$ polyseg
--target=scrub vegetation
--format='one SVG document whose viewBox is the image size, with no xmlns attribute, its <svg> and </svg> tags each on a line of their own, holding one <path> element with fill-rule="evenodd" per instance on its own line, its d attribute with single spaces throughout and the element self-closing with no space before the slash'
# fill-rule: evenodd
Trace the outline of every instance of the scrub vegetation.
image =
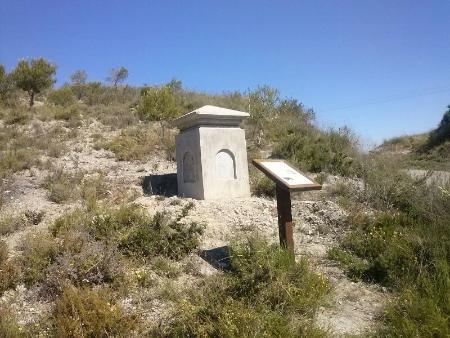
<svg viewBox="0 0 450 338">
<path fill-rule="evenodd" d="M 175 312 L 167 324 L 152 332 L 151 336 L 170 337 L 208 337 L 212 336 L 239 337 L 272 337 L 276 336 L 291 337 L 305 336 L 310 337 L 325 337 L 325 332 L 315 328 L 312 322 L 313 315 L 328 291 L 328 286 L 323 277 L 311 272 L 306 261 L 294 262 L 291 253 L 257 239 L 253 239 L 238 245 L 232 246 L 230 250 L 230 270 L 219 276 L 215 276 L 203 281 L 199 288 L 192 290 L 177 302 Z"/>
<path fill-rule="evenodd" d="M 377 283 L 390 289 L 397 294 L 396 301 L 386 308 L 383 316 L 384 326 L 379 329 L 379 336 L 401 336 L 444 337 L 450 334 L 449 318 L 450 312 L 450 245 L 450 185 L 438 186 L 426 183 L 424 179 L 415 180 L 396 168 L 391 158 L 380 158 L 370 161 L 363 177 L 363 186 L 355 188 L 342 187 L 338 194 L 351 213 L 348 219 L 349 232 L 343 238 L 339 246 L 330 250 L 329 257 L 338 261 L 344 266 L 349 276 L 355 279 L 361 279 L 369 283 Z M 365 211 L 369 206 L 371 213 Z"/>
<path fill-rule="evenodd" d="M 433 132 L 388 140 L 376 151 L 366 154 L 359 149 L 357 137 L 348 128 L 324 129 L 317 127 L 314 112 L 295 99 L 282 97 L 277 89 L 264 85 L 242 92 L 215 94 L 191 91 L 175 79 L 163 84 L 139 88 L 125 85 L 129 70 L 120 66 L 109 71 L 108 84 L 90 81 L 85 71 L 78 69 L 64 86 L 53 88 L 56 66 L 43 59 L 20 61 L 16 68 L 8 72 L 0 65 L 0 297 L 0 337 L 56 336 L 83 337 L 135 336 L 168 337 L 224 336 L 229 337 L 281 336 L 286 337 L 319 337 L 331 334 L 315 324 L 316 312 L 333 292 L 329 282 L 305 259 L 297 259 L 262 239 L 255 238 L 230 243 L 228 267 L 203 275 L 197 261 L 206 226 L 190 216 L 195 205 L 184 199 L 167 199 L 163 196 L 153 197 L 156 205 L 170 205 L 171 212 L 143 207 L 133 202 L 136 197 L 130 186 L 141 179 L 151 162 L 155 173 L 165 172 L 173 164 L 176 132 L 169 124 L 173 118 L 207 104 L 246 111 L 252 116 L 244 123 L 250 159 L 269 156 L 286 159 L 305 171 L 316 174 L 328 189 L 325 198 L 335 200 L 349 213 L 334 246 L 328 253 L 328 258 L 341 267 L 352 280 L 386 288 L 392 300 L 384 307 L 379 326 L 367 334 L 377 336 L 443 337 L 450 335 L 449 319 L 450 313 L 450 185 L 429 183 L 428 176 L 415 178 L 408 174 L 408 168 L 449 169 L 450 157 L 449 110 Z M 22 317 L 16 307 L 7 304 L 19 292 L 27 292 L 49 307 L 31 320 Z M 274 198 L 274 184 L 250 166 L 251 188 L 255 196 Z M 51 212 L 22 209 L 40 198 Z M 113 162 L 106 171 L 97 166 L 101 157 Z M 19 199 L 20 211 L 8 208 Z M 124 172 L 130 173 L 125 181 L 119 174 Z M 261 211 L 270 214 L 270 208 L 264 206 Z"/>
</svg>

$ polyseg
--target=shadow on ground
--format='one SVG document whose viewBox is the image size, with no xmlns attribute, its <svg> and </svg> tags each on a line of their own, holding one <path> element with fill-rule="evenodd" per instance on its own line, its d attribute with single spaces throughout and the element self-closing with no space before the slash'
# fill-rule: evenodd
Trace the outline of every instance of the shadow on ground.
<svg viewBox="0 0 450 338">
<path fill-rule="evenodd" d="M 142 187 L 144 194 L 149 195 L 160 195 L 168 197 L 175 196 L 178 194 L 177 179 L 177 173 L 170 173 L 172 174 L 155 175 L 145 176 L 142 180 Z"/>
<path fill-rule="evenodd" d="M 202 250 L 199 255 L 201 258 L 217 269 L 228 271 L 231 269 L 231 264 L 229 248 L 228 246 L 225 246 L 206 250 Z"/>
</svg>

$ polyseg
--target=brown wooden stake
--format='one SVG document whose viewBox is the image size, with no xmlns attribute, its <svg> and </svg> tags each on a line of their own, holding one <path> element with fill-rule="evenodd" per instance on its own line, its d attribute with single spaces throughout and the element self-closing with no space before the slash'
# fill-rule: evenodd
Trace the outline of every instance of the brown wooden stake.
<svg viewBox="0 0 450 338">
<path fill-rule="evenodd" d="M 278 215 L 278 219 L 279 231 L 280 245 L 290 251 L 294 254 L 293 223 L 292 219 L 291 204 L 291 200 L 290 191 L 281 187 L 277 183 L 276 188 L 277 207 Z"/>
</svg>

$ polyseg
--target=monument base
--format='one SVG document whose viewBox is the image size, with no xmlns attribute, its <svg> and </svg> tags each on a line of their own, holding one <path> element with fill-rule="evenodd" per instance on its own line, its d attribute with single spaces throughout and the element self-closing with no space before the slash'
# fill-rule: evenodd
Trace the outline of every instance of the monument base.
<svg viewBox="0 0 450 338">
<path fill-rule="evenodd" d="M 197 199 L 224 199 L 250 196 L 246 144 L 244 130 L 238 127 L 221 127 L 200 126 L 181 131 L 176 140 L 178 184 L 178 196 L 189 197 Z"/>
</svg>

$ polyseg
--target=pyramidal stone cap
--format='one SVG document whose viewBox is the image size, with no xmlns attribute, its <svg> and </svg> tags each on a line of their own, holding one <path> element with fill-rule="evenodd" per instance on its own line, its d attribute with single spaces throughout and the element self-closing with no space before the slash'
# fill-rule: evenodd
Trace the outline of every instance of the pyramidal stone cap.
<svg viewBox="0 0 450 338">
<path fill-rule="evenodd" d="M 173 125 L 181 130 L 196 126 L 202 125 L 213 126 L 239 126 L 242 121 L 251 115 L 245 112 L 219 107 L 210 105 L 206 105 L 175 119 L 172 123 Z"/>
</svg>

